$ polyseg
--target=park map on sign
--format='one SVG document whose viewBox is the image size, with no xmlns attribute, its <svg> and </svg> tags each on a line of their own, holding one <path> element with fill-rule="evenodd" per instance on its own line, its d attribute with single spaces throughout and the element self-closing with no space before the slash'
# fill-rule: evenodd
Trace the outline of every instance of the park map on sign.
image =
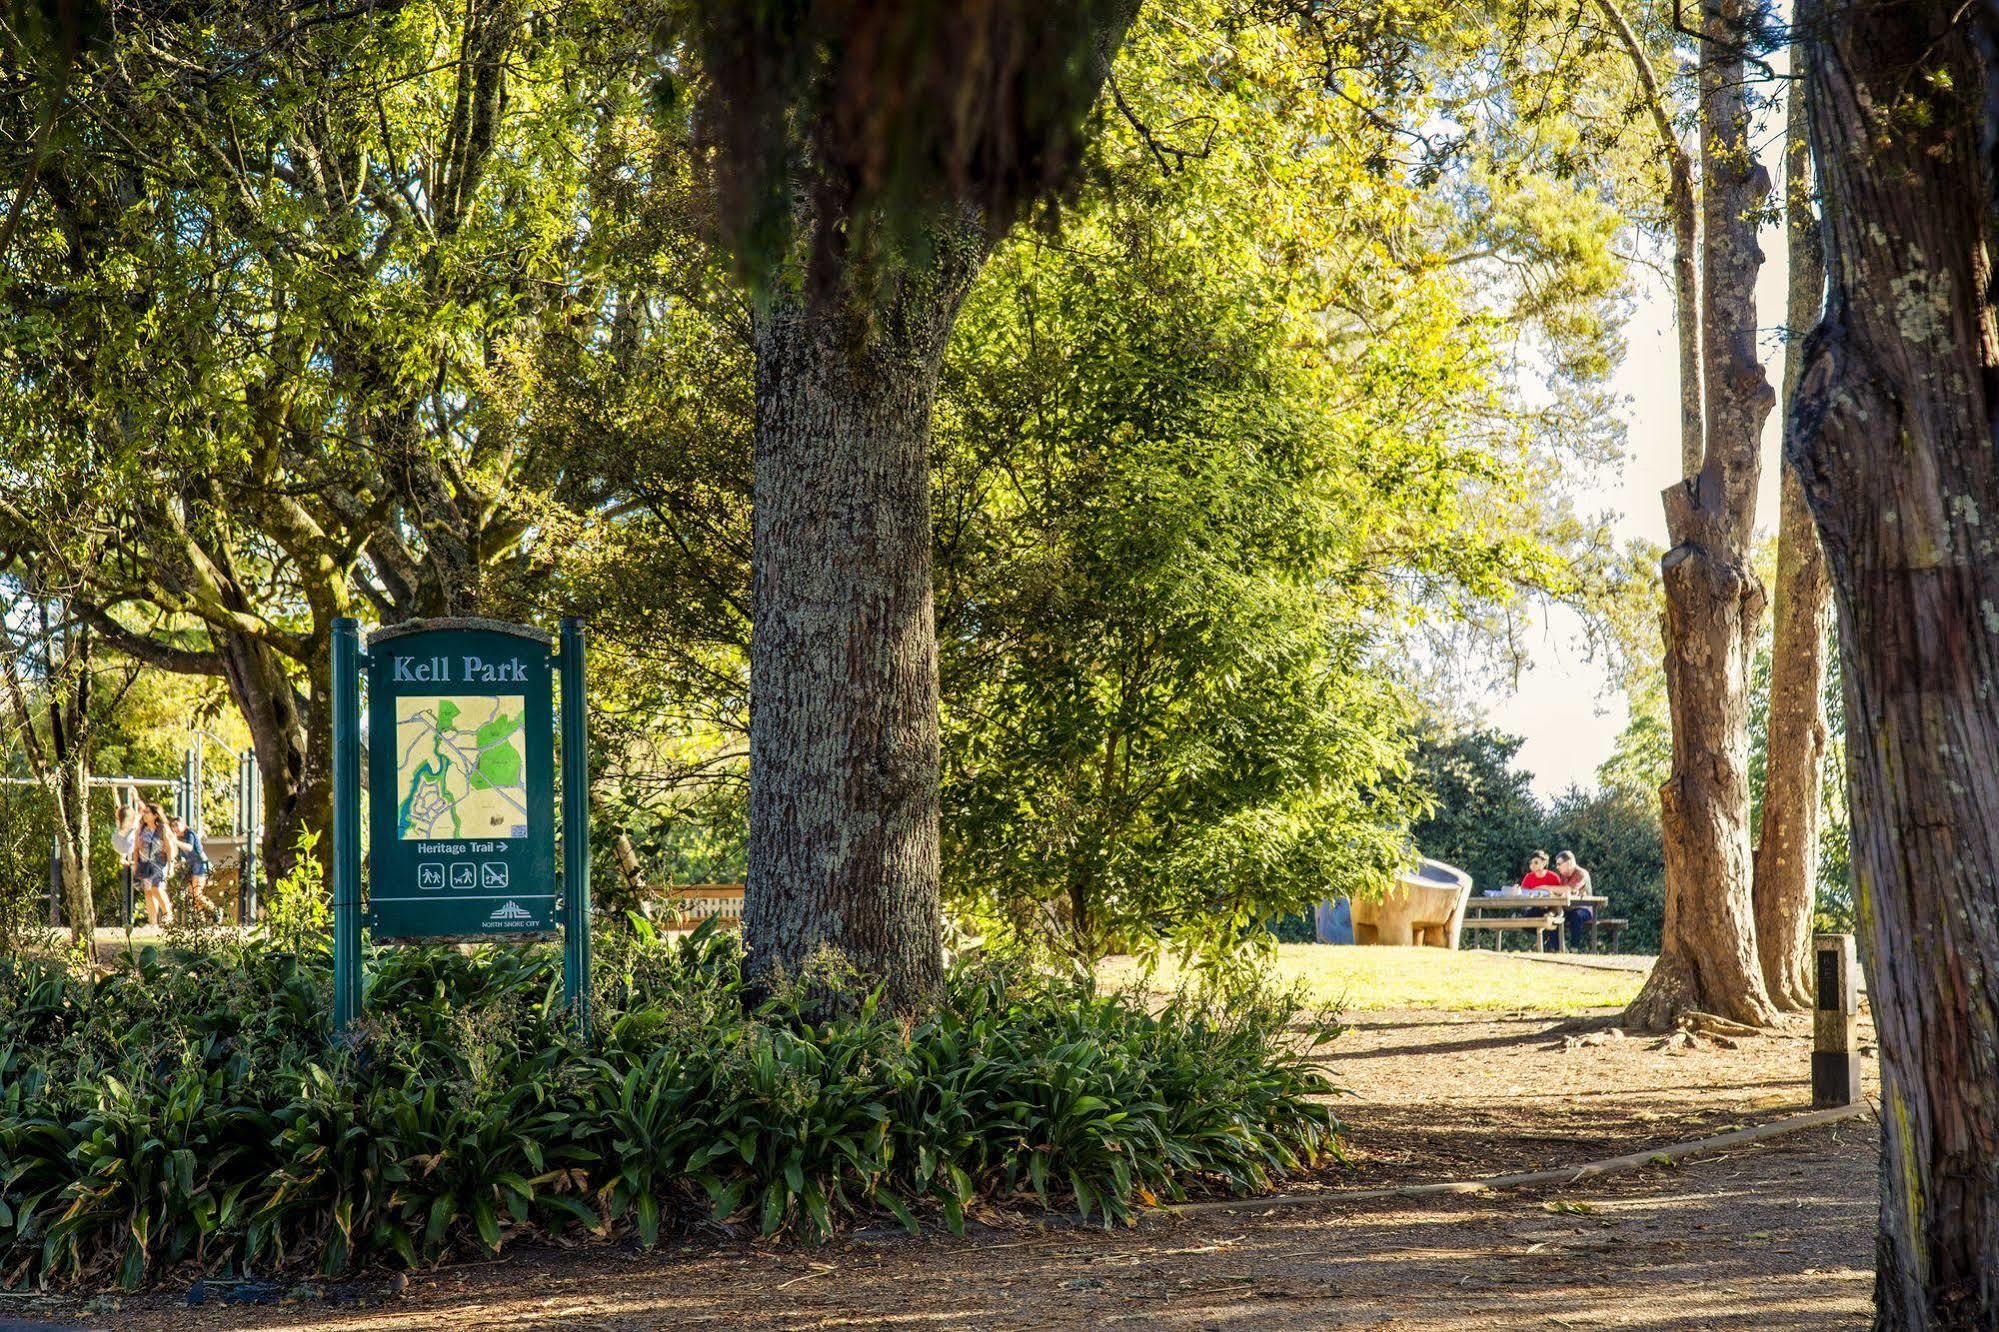
<svg viewBox="0 0 1999 1332">
<path fill-rule="evenodd" d="M 524 838 L 527 834 L 524 755 L 521 746 L 525 704 L 521 695 L 449 697 L 407 696 L 397 698 L 397 836 L 404 840 L 444 840 L 470 838 Z"/>
</svg>

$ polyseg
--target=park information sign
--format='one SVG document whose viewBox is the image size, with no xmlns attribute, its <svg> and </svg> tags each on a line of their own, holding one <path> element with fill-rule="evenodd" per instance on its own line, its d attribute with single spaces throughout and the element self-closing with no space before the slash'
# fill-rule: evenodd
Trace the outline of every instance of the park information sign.
<svg viewBox="0 0 1999 1332">
<path fill-rule="evenodd" d="M 332 629 L 333 793 L 332 864 L 335 946 L 334 1031 L 343 1033 L 362 1009 L 361 938 L 364 929 L 378 940 L 523 938 L 563 931 L 565 990 L 579 1025 L 586 1017 L 590 962 L 583 633 L 579 620 L 563 621 L 558 658 L 548 635 L 530 627 L 476 619 L 419 620 L 378 630 L 363 653 L 355 621 L 339 618 Z M 562 872 L 557 876 L 554 699 L 558 662 L 561 688 Z M 363 899 L 361 684 L 367 682 L 368 893 Z"/>
<path fill-rule="evenodd" d="M 368 927 L 376 937 L 460 936 L 549 931 L 556 928 L 559 897 L 554 855 L 552 664 L 549 639 L 538 631 L 512 626 L 458 627 L 395 626 L 370 637 L 368 660 L 368 742 L 371 849 Z"/>
</svg>

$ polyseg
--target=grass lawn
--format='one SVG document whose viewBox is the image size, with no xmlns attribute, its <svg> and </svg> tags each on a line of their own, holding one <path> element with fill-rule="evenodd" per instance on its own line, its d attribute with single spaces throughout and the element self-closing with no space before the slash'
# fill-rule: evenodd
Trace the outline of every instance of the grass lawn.
<svg viewBox="0 0 1999 1332">
<path fill-rule="evenodd" d="M 1314 1002 L 1333 1005 L 1350 1012 L 1392 1009 L 1433 1009 L 1462 1011 L 1525 1010 L 1571 1015 L 1627 1004 L 1642 984 L 1645 973 L 1539 962 L 1482 951 L 1457 951 L 1416 947 L 1280 944 L 1275 969 L 1280 980 L 1300 982 Z M 1133 974 L 1128 960 L 1115 959 L 1107 967 L 1107 979 L 1123 979 Z M 1175 981 L 1171 963 L 1162 967 L 1153 984 L 1170 989 Z"/>
</svg>

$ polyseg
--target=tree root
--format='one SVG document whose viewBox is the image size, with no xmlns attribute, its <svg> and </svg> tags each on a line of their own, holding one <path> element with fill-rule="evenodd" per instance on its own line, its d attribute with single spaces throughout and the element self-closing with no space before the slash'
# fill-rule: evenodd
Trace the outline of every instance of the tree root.
<svg viewBox="0 0 1999 1332">
<path fill-rule="evenodd" d="M 1585 1033 L 1567 1035 L 1560 1041 L 1546 1048 L 1565 1052 L 1586 1048 L 1598 1048 L 1622 1041 L 1626 1033 L 1615 1027 L 1609 1027 Z"/>
<path fill-rule="evenodd" d="M 1712 1013 L 1696 1010 L 1692 1010 L 1681 1014 L 1676 1025 L 1681 1029 L 1695 1034 L 1746 1037 L 1769 1035 L 1769 1029 L 1731 1020 Z"/>
<path fill-rule="evenodd" d="M 1766 1036 L 1776 1034 L 1771 1030 L 1733 1021 L 1711 1013 L 1695 1010 L 1681 1014 L 1674 1030 L 1652 1048 L 1673 1053 L 1682 1053 L 1709 1045 L 1725 1049 L 1737 1049 L 1737 1038 Z"/>
<path fill-rule="evenodd" d="M 1619 1025 L 1628 1033 L 1672 1034 L 1681 1032 L 1722 1037 L 1759 1034 L 1778 1024 L 1777 1010 L 1759 996 L 1729 1006 L 1731 1012 L 1717 1015 L 1708 1007 L 1722 996 L 1709 996 L 1683 959 L 1667 955 L 1656 964 L 1646 983 L 1621 1016 Z M 1692 1027 L 1682 1025 L 1691 1019 Z"/>
</svg>

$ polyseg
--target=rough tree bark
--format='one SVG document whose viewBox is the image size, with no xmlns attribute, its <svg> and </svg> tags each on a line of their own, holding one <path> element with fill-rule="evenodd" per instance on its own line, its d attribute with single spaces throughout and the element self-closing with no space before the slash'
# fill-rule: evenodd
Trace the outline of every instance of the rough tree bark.
<svg viewBox="0 0 1999 1332">
<path fill-rule="evenodd" d="M 1794 466 L 1783 464 L 1766 745 L 1765 791 L 1754 868 L 1756 935 L 1766 986 L 1778 1008 L 1806 1012 L 1813 1004 L 1810 958 L 1817 873 L 1822 776 L 1828 739 L 1824 707 L 1831 608 L 1830 585 L 1819 540 Z M 1807 112 L 1802 84 L 1792 84 L 1787 115 L 1785 210 L 1789 253 L 1786 326 L 1792 341 L 1786 359 L 1785 398 L 1793 397 L 1800 367 L 1803 334 L 1816 323 L 1823 304 L 1824 267 L 1810 187 Z"/>
<path fill-rule="evenodd" d="M 1760 831 L 1754 859 L 1754 891 L 1756 939 L 1765 983 L 1775 1006 L 1788 1011 L 1808 1011 L 1813 1005 L 1811 957 L 1819 852 L 1822 777 L 1829 735 L 1824 710 L 1830 616 L 1830 585 L 1816 531 L 1795 474 L 1787 466 L 1783 480 L 1775 596 L 1764 798 Z"/>
<path fill-rule="evenodd" d="M 290 872 L 296 864 L 300 834 L 309 829 L 319 834 L 322 849 L 331 818 L 329 663 L 322 662 L 317 671 L 319 687 L 301 699 L 286 659 L 274 649 L 247 635 L 216 634 L 223 676 L 248 729 L 258 765 L 264 823 L 260 847 L 262 863 L 273 880 Z"/>
<path fill-rule="evenodd" d="M 1749 563 L 1762 426 L 1775 398 L 1756 353 L 1755 278 L 1763 256 L 1756 244 L 1755 212 L 1768 189 L 1767 175 L 1753 158 L 1743 56 L 1754 8 L 1746 0 L 1705 0 L 1700 59 L 1703 266 L 1701 335 L 1704 367 L 1705 450 L 1700 470 L 1664 492 L 1670 548 L 1661 562 L 1665 597 L 1665 668 L 1673 734 L 1673 772 L 1661 793 L 1667 886 L 1661 958 L 1623 1017 L 1628 1028 L 1657 1031 L 1697 1012 L 1762 1026 L 1776 1017 L 1763 982 L 1754 936 L 1748 778 L 1749 664 L 1765 594 Z"/>
<path fill-rule="evenodd" d="M 1825 315 L 1807 345 L 1791 450 L 1823 540 L 1840 615 L 1855 879 L 1881 1054 L 1883 1189 L 1876 1263 L 1876 1327 L 1889 1329 L 1999 1328 L 1999 818 L 1999 559 L 1993 537 L 1999 502 L 1993 395 L 1999 380 L 1999 326 L 1992 303 L 1995 173 L 1990 153 L 1999 25 L 1992 8 L 1923 0 L 1897 5 L 1827 0 L 1805 22 L 1812 145 L 1819 175 L 1829 285 Z"/>
<path fill-rule="evenodd" d="M 89 789 L 90 767 L 87 753 L 79 747 L 65 756 L 55 779 L 59 872 L 64 911 L 73 944 L 86 947 L 94 936 L 97 920 L 92 869 Z"/>
<path fill-rule="evenodd" d="M 757 362 L 751 667 L 750 836 L 744 923 L 750 977 L 766 984 L 777 973 L 796 975 L 820 949 L 833 949 L 864 973 L 885 981 L 889 1005 L 906 1012 L 927 1004 L 942 984 L 938 817 L 939 717 L 930 527 L 929 421 L 941 358 L 961 301 L 987 250 L 985 233 L 974 225 L 944 229 L 934 262 L 901 276 L 872 319 L 854 312 L 837 295 L 777 297 L 755 320 Z"/>
<path fill-rule="evenodd" d="M 931 579 L 929 420 L 941 360 L 961 302 L 995 240 L 1035 198 L 1060 184 L 1140 0 L 1094 0 L 1089 6 L 875 6 L 859 21 L 848 6 L 800 6 L 801 32 L 867 33 L 817 78 L 800 81 L 784 117 L 771 116 L 770 34 L 725 4 L 708 5 L 703 30 L 715 76 L 707 119 L 722 162 L 747 184 L 736 204 L 753 218 L 774 188 L 789 193 L 799 229 L 782 244 L 806 260 L 801 284 L 774 277 L 753 318 L 756 358 L 752 568 L 750 831 L 745 918 L 746 972 L 755 989 L 831 950 L 881 984 L 889 1006 L 906 1014 L 932 1006 L 942 988 L 936 631 Z M 750 226 L 740 241 L 757 271 L 782 265 Z M 843 126 L 879 124 L 890 130 L 850 139 Z M 824 47 L 791 54 L 811 66 Z M 882 191 L 885 178 L 921 187 Z M 772 179 L 776 158 L 791 175 Z"/>
</svg>

